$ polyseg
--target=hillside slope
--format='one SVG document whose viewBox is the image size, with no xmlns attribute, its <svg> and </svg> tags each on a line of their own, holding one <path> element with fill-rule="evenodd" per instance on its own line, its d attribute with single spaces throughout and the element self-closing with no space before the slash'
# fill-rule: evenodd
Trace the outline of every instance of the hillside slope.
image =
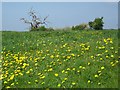
<svg viewBox="0 0 120 90">
<path fill-rule="evenodd" d="M 118 37 L 117 35 L 118 31 L 116 30 L 110 30 L 88 31 L 71 31 L 67 30 L 69 31 L 62 31 L 40 32 L 2 32 L 2 52 L 1 52 L 3 56 L 2 59 L 2 64 L 3 70 L 2 68 L 3 82 L 3 88 L 8 88 L 12 87 L 17 88 L 43 88 L 41 87 L 50 88 L 61 88 L 59 87 L 66 88 L 75 88 L 73 87 L 80 88 L 117 88 L 118 86 Z"/>
</svg>

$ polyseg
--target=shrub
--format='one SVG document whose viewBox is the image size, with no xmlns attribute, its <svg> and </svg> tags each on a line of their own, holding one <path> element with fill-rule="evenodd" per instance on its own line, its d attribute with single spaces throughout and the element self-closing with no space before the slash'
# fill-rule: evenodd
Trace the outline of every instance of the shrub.
<svg viewBox="0 0 120 90">
<path fill-rule="evenodd" d="M 103 23 L 104 25 L 103 18 L 103 17 L 99 18 L 94 18 L 96 19 L 92 22 L 91 20 L 89 23 L 89 27 L 92 29 L 98 30 L 102 30 L 103 28 Z"/>
<path fill-rule="evenodd" d="M 82 30 L 88 29 L 88 24 L 84 23 L 82 24 L 80 24 L 79 28 Z"/>
<path fill-rule="evenodd" d="M 72 30 L 83 30 L 88 29 L 88 24 L 84 23 L 82 23 L 82 24 L 74 26 L 72 26 Z"/>
<path fill-rule="evenodd" d="M 46 26 L 41 26 L 37 28 L 31 28 L 30 31 L 46 31 L 48 29 L 44 27 Z"/>
</svg>

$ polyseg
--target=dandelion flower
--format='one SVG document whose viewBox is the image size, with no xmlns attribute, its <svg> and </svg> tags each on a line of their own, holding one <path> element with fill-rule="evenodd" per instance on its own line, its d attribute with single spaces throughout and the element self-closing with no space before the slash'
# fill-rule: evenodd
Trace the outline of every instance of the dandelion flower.
<svg viewBox="0 0 120 90">
<path fill-rule="evenodd" d="M 79 66 L 79 68 L 82 68 L 82 66 Z"/>
<path fill-rule="evenodd" d="M 62 85 L 60 84 L 56 85 L 59 87 Z"/>
<path fill-rule="evenodd" d="M 72 81 L 72 85 L 75 85 L 77 83 L 73 82 Z"/>
<path fill-rule="evenodd" d="M 92 60 L 94 57 L 95 56 L 91 56 Z"/>
<path fill-rule="evenodd" d="M 14 76 L 13 74 L 10 78 L 10 80 L 13 80 Z"/>
<path fill-rule="evenodd" d="M 30 72 L 31 71 L 27 71 L 26 74 L 29 74 Z"/>
<path fill-rule="evenodd" d="M 99 81 L 98 85 L 102 84 L 100 83 Z"/>
<path fill-rule="evenodd" d="M 113 41 L 110 41 L 110 43 L 113 43 Z"/>
<path fill-rule="evenodd" d="M 8 88 L 10 88 L 10 86 L 5 87 Z"/>
<path fill-rule="evenodd" d="M 56 55 L 57 59 L 59 56 L 60 55 Z"/>
<path fill-rule="evenodd" d="M 70 48 L 69 50 L 66 51 L 71 52 Z"/>
<path fill-rule="evenodd" d="M 100 58 L 100 60 L 103 60 L 103 58 Z"/>
<path fill-rule="evenodd" d="M 62 83 L 66 82 L 64 81 L 63 79 Z"/>
<path fill-rule="evenodd" d="M 54 69 L 51 68 L 47 71 L 52 71 Z"/>
<path fill-rule="evenodd" d="M 92 81 L 88 80 L 88 84 L 89 83 Z"/>
<path fill-rule="evenodd" d="M 67 68 L 67 70 L 70 70 L 70 68 Z"/>
<path fill-rule="evenodd" d="M 113 64 L 113 62 L 110 62 L 110 64 Z"/>
<path fill-rule="evenodd" d="M 54 74 L 57 78 L 58 74 L 57 73 Z"/>
<path fill-rule="evenodd" d="M 98 73 L 101 73 L 101 71 L 98 71 Z"/>
<path fill-rule="evenodd" d="M 111 55 L 111 58 L 115 57 L 113 56 L 115 55 Z"/>
<path fill-rule="evenodd" d="M 82 67 L 82 69 L 85 69 L 85 67 Z"/>
<path fill-rule="evenodd" d="M 5 81 L 4 80 L 4 84 L 7 84 L 9 82 Z"/>
<path fill-rule="evenodd" d="M 33 69 L 30 69 L 30 71 L 33 71 Z"/>
<path fill-rule="evenodd" d="M 19 74 L 22 76 L 23 76 L 23 73 L 20 72 Z"/>
<path fill-rule="evenodd" d="M 79 73 L 81 71 L 78 70 L 77 72 Z"/>
<path fill-rule="evenodd" d="M 72 53 L 71 55 L 74 56 L 76 55 Z"/>
<path fill-rule="evenodd" d="M 89 65 L 90 65 L 90 62 L 86 63 Z"/>
<path fill-rule="evenodd" d="M 102 71 L 105 67 L 103 66 L 101 67 Z"/>
<path fill-rule="evenodd" d="M 45 77 L 46 76 L 42 76 L 41 78 L 40 76 L 40 79 L 44 79 Z"/>
<path fill-rule="evenodd" d="M 43 84 L 45 84 L 45 82 L 40 83 Z"/>
<path fill-rule="evenodd" d="M 54 58 L 53 54 L 52 56 L 51 54 L 50 58 Z"/>
<path fill-rule="evenodd" d="M 28 84 L 31 84 L 31 82 L 28 82 Z"/>
<path fill-rule="evenodd" d="M 67 80 L 67 78 L 64 78 L 64 80 Z"/>
<path fill-rule="evenodd" d="M 93 76 L 97 78 L 99 76 L 97 75 Z"/>
<path fill-rule="evenodd" d="M 114 47 L 110 47 L 110 49 L 114 49 Z"/>
<path fill-rule="evenodd" d="M 109 50 L 104 51 L 107 53 L 108 51 Z"/>
<path fill-rule="evenodd" d="M 36 84 L 38 81 L 39 80 L 35 80 Z"/>
<path fill-rule="evenodd" d="M 74 71 L 75 69 L 76 68 L 71 69 Z"/>
<path fill-rule="evenodd" d="M 66 74 L 69 72 L 65 71 Z"/>
<path fill-rule="evenodd" d="M 107 59 L 109 56 L 106 56 Z"/>
<path fill-rule="evenodd" d="M 115 64 L 112 64 L 112 66 L 115 66 Z"/>
<path fill-rule="evenodd" d="M 68 56 L 67 55 L 67 59 L 70 59 L 72 57 Z"/>
<path fill-rule="evenodd" d="M 117 63 L 120 61 L 116 60 L 116 64 Z"/>
<path fill-rule="evenodd" d="M 64 71 L 66 70 L 62 70 L 62 73 L 66 72 Z"/>
<path fill-rule="evenodd" d="M 13 86 L 15 84 L 13 83 L 10 85 Z"/>
</svg>

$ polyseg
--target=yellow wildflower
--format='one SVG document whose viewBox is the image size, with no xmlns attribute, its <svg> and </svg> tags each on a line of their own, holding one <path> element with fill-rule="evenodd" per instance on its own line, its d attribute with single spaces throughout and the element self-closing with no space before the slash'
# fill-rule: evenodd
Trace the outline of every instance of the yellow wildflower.
<svg viewBox="0 0 120 90">
<path fill-rule="evenodd" d="M 77 83 L 73 82 L 72 81 L 72 85 L 75 85 Z"/>
<path fill-rule="evenodd" d="M 115 57 L 113 56 L 115 55 L 111 55 L 111 58 Z"/>
<path fill-rule="evenodd" d="M 60 84 L 56 85 L 59 87 L 62 85 Z"/>
<path fill-rule="evenodd" d="M 105 67 L 103 66 L 101 67 L 102 71 Z"/>
<path fill-rule="evenodd" d="M 5 87 L 8 88 L 10 88 L 10 86 Z"/>
<path fill-rule="evenodd" d="M 50 58 L 54 58 L 53 54 L 52 56 L 51 54 Z"/>
<path fill-rule="evenodd" d="M 99 81 L 98 85 L 102 84 L 100 83 Z"/>
<path fill-rule="evenodd" d="M 13 74 L 10 78 L 10 80 L 13 80 L 14 76 Z"/>
<path fill-rule="evenodd" d="M 70 68 L 67 68 L 67 70 L 70 70 Z"/>
<path fill-rule="evenodd" d="M 5 81 L 4 80 L 4 84 L 7 84 L 9 82 Z"/>
<path fill-rule="evenodd" d="M 82 68 L 82 66 L 79 66 L 79 68 Z"/>
<path fill-rule="evenodd" d="M 54 74 L 57 78 L 58 74 L 57 73 Z"/>
<path fill-rule="evenodd" d="M 31 84 L 31 82 L 28 82 L 28 84 Z"/>
<path fill-rule="evenodd" d="M 44 79 L 45 77 L 46 76 L 41 76 L 40 79 Z"/>
<path fill-rule="evenodd" d="M 101 71 L 98 71 L 98 73 L 101 73 Z"/>
<path fill-rule="evenodd" d="M 74 71 L 75 69 L 76 68 L 71 69 Z"/>
<path fill-rule="evenodd" d="M 30 72 L 31 71 L 27 71 L 26 74 L 29 74 Z"/>
<path fill-rule="evenodd" d="M 88 83 L 90 83 L 90 80 L 88 80 Z"/>
<path fill-rule="evenodd" d="M 93 76 L 97 78 L 99 76 L 97 75 Z"/>
<path fill-rule="evenodd" d="M 72 56 L 67 56 L 67 59 L 70 59 L 71 57 Z"/>
<path fill-rule="evenodd" d="M 40 83 L 43 84 L 45 84 L 45 82 Z"/>
<path fill-rule="evenodd" d="M 35 80 L 36 84 L 38 81 L 39 80 Z"/>
<path fill-rule="evenodd" d="M 15 84 L 13 83 L 10 85 L 13 86 Z"/>
<path fill-rule="evenodd" d="M 89 65 L 90 65 L 90 62 L 86 63 Z"/>
<path fill-rule="evenodd" d="M 48 71 L 52 71 L 54 69 L 51 68 L 49 69 L 48 70 Z"/>
<path fill-rule="evenodd" d="M 62 70 L 62 73 L 66 72 L 64 71 L 66 70 Z"/>
<path fill-rule="evenodd" d="M 64 78 L 64 80 L 67 80 L 67 78 Z"/>
<path fill-rule="evenodd" d="M 72 53 L 71 55 L 74 56 L 76 55 Z"/>
</svg>

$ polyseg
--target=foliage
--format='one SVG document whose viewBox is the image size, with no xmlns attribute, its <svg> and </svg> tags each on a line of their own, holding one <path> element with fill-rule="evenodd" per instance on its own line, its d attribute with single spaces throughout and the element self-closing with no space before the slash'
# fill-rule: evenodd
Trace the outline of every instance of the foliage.
<svg viewBox="0 0 120 90">
<path fill-rule="evenodd" d="M 31 28 L 30 32 L 31 31 L 44 31 L 48 29 L 44 27 L 46 26 L 41 26 L 37 28 Z"/>
<path fill-rule="evenodd" d="M 82 24 L 74 26 L 72 26 L 72 30 L 83 30 L 88 29 L 88 24 L 82 23 Z"/>
<path fill-rule="evenodd" d="M 2 57 L 0 61 L 2 64 L 2 69 L 0 69 L 2 71 L 2 75 L 0 78 L 1 81 L 2 79 L 2 88 L 36 88 L 118 88 L 118 62 L 119 64 L 118 55 L 118 37 L 117 39 L 118 31 L 116 30 L 108 30 L 90 31 L 92 30 L 86 31 L 76 31 L 70 30 L 62 31 L 56 31 L 56 30 L 52 32 L 51 31 L 45 32 L 44 31 L 38 32 L 2 32 Z"/>
<path fill-rule="evenodd" d="M 41 26 L 37 28 L 33 28 L 29 31 L 54 31 L 54 29 L 50 27 L 51 28 L 46 28 L 45 26 Z"/>
<path fill-rule="evenodd" d="M 96 19 L 92 22 L 91 20 L 89 23 L 89 25 L 90 29 L 101 30 L 103 29 L 103 23 L 104 25 L 103 18 L 103 17 L 99 18 L 94 18 Z"/>
</svg>

